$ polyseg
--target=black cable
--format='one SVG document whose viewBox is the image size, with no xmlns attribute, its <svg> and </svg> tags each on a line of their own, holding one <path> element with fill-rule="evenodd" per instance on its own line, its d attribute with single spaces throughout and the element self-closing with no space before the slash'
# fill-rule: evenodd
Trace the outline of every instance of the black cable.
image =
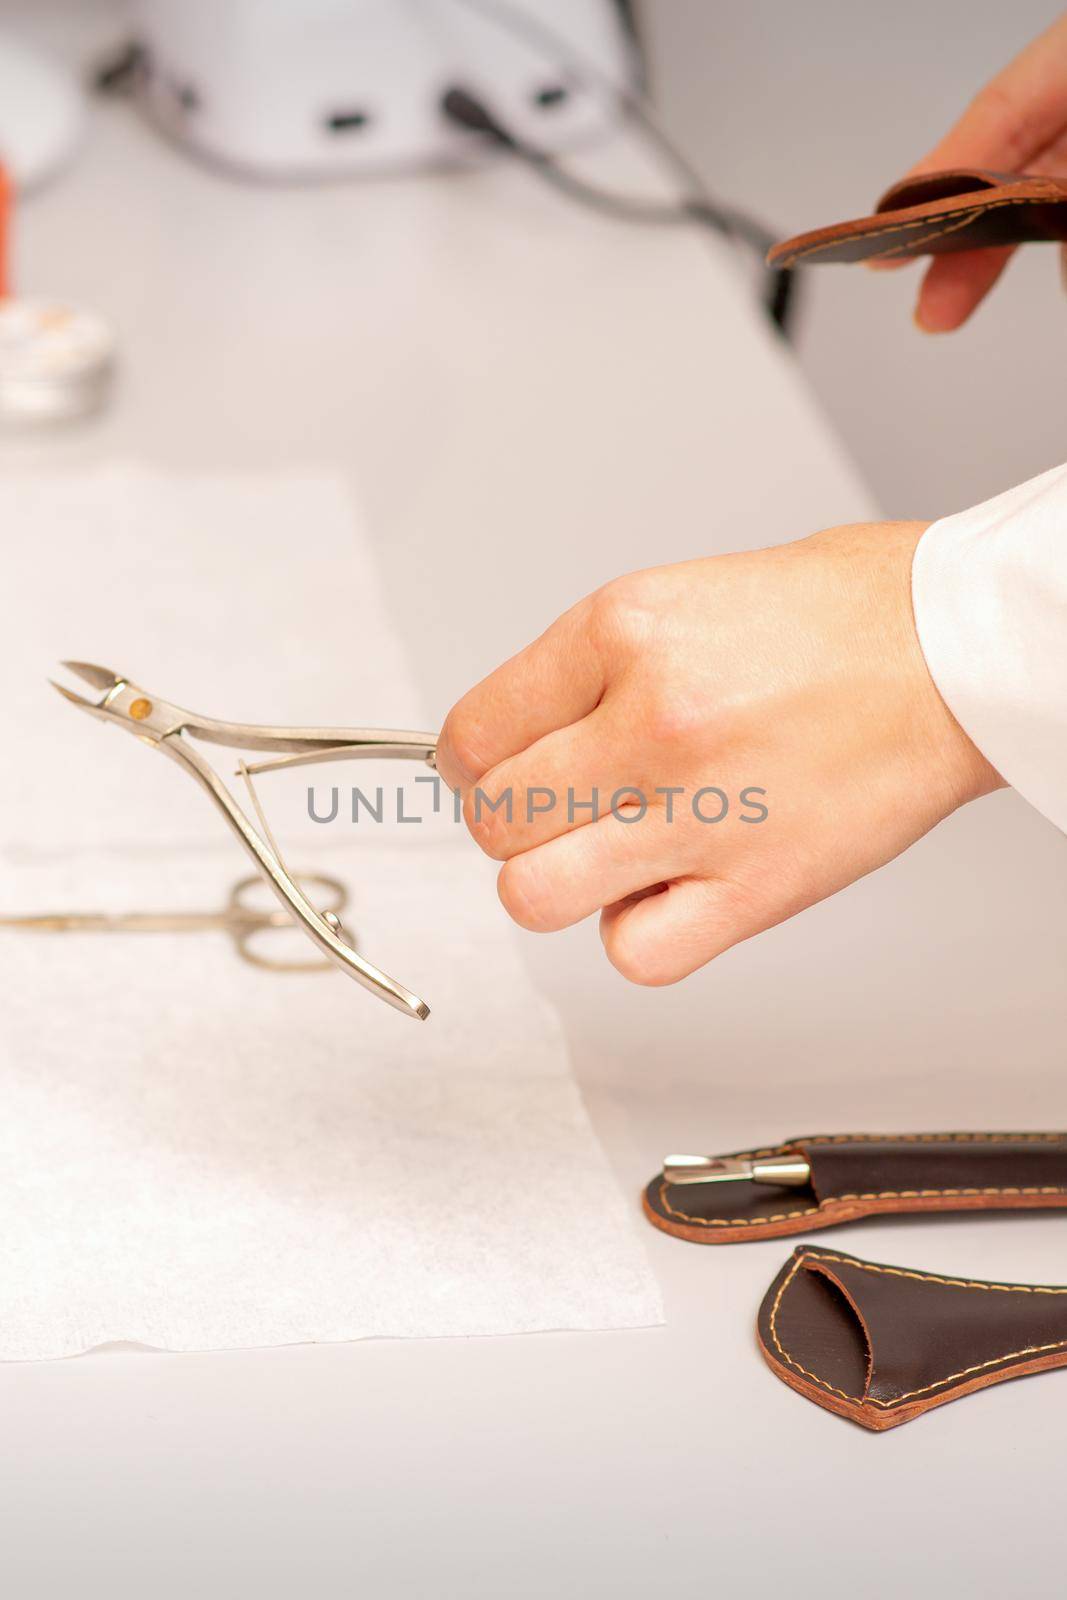
<svg viewBox="0 0 1067 1600">
<path fill-rule="evenodd" d="M 557 66 L 563 61 L 574 74 L 600 86 L 623 104 L 671 167 L 692 197 L 670 205 L 636 201 L 613 195 L 569 173 L 553 156 L 517 141 L 485 104 L 465 89 L 455 88 L 444 95 L 441 108 L 452 122 L 483 135 L 522 159 L 540 176 L 575 199 L 618 219 L 647 224 L 696 222 L 750 246 L 763 260 L 776 238 L 756 220 L 715 200 L 689 161 L 659 123 L 644 97 L 584 60 L 569 41 L 535 15 L 497 0 L 454 0 L 461 8 L 523 40 Z M 796 275 L 791 269 L 770 269 L 764 303 L 770 319 L 783 336 L 787 339 L 796 301 Z"/>
<path fill-rule="evenodd" d="M 143 46 L 132 40 L 122 45 L 120 49 L 97 68 L 92 75 L 91 86 L 96 92 L 104 94 L 125 93 L 135 87 L 146 66 L 146 55 Z"/>
<path fill-rule="evenodd" d="M 441 102 L 442 111 L 449 120 L 468 131 L 479 134 L 526 162 L 562 192 L 607 214 L 631 221 L 677 225 L 691 220 L 682 208 L 674 205 L 632 200 L 628 197 L 617 196 L 588 183 L 560 166 L 550 155 L 518 141 L 490 110 L 488 106 L 465 89 L 454 87 L 446 91 Z"/>
<path fill-rule="evenodd" d="M 484 102 L 459 86 L 447 90 L 440 103 L 445 116 L 458 126 L 482 136 L 521 159 L 543 179 L 572 199 L 620 220 L 648 225 L 678 225 L 703 224 L 726 236 L 742 239 L 764 256 L 774 239 L 747 216 L 714 206 L 702 198 L 673 204 L 641 201 L 615 195 L 572 174 L 551 156 L 516 139 Z M 792 303 L 793 274 L 788 269 L 772 272 L 765 302 L 768 316 L 785 337 Z"/>
</svg>

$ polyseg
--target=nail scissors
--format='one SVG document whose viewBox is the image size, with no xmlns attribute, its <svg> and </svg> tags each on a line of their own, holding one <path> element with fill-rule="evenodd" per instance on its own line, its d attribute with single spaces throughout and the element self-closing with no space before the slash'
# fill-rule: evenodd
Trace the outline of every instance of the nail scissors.
<svg viewBox="0 0 1067 1600">
<path fill-rule="evenodd" d="M 114 726 L 122 728 L 178 763 L 207 793 L 289 915 L 323 954 L 361 985 L 404 1014 L 423 1021 L 430 1013 L 423 1000 L 361 956 L 349 943 L 334 913 L 318 911 L 285 865 L 250 782 L 252 774 L 325 760 L 384 758 L 417 760 L 434 768 L 437 742 L 434 734 L 415 731 L 272 726 L 226 721 L 198 715 L 159 697 L 112 670 L 86 662 L 66 661 L 61 665 L 102 694 L 94 701 L 55 681 L 52 685 L 72 704 Z M 237 771 L 245 780 L 263 834 L 258 832 L 213 768 L 191 743 L 193 739 L 234 749 L 272 753 L 270 759 L 251 766 L 240 761 Z"/>
<path fill-rule="evenodd" d="M 256 903 L 255 892 L 263 887 L 264 879 L 257 874 L 236 882 L 225 905 L 215 911 L 129 912 L 64 912 L 0 916 L 0 927 L 36 933 L 155 933 L 222 932 L 230 936 L 242 961 L 270 971 L 308 971 L 332 966 L 331 962 L 284 960 L 263 953 L 258 945 L 261 933 L 294 928 L 293 919 L 287 910 Z M 323 917 L 337 932 L 343 928 L 339 916 L 347 904 L 347 892 L 342 882 L 329 876 L 306 874 L 300 880 L 304 887 L 317 890 Z"/>
</svg>

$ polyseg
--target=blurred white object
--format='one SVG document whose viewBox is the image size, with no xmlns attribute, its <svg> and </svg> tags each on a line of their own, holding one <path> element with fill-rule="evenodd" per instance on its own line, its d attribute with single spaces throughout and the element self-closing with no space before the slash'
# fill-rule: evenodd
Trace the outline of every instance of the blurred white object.
<svg viewBox="0 0 1067 1600">
<path fill-rule="evenodd" d="M 114 365 L 114 339 L 108 324 L 95 314 L 55 301 L 11 299 L 0 301 L 0 420 L 53 421 L 81 416 L 98 409 L 106 398 Z"/>
<path fill-rule="evenodd" d="M 21 192 L 47 179 L 72 157 L 84 121 L 84 98 L 74 77 L 4 31 L 0 36 L 0 161 Z"/>
<path fill-rule="evenodd" d="M 617 109 L 603 82 L 629 82 L 633 67 L 632 45 L 613 0 L 511 0 L 468 6 L 461 0 L 138 0 L 134 15 L 135 37 L 144 54 L 138 92 L 147 111 L 168 133 L 210 159 L 250 175 L 285 178 L 396 168 L 470 155 L 471 140 L 443 118 L 439 105 L 446 89 L 460 85 L 490 98 L 494 110 L 517 136 L 548 151 L 581 141 L 610 123 Z M 574 63 L 589 61 L 597 82 L 585 79 Z M 558 53 L 551 42 L 558 37 L 567 47 Z"/>
</svg>

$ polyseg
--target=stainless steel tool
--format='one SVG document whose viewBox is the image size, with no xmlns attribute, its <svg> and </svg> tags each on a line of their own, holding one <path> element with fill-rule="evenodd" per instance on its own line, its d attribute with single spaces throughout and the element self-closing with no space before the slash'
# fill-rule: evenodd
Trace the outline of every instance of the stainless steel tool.
<svg viewBox="0 0 1067 1600">
<path fill-rule="evenodd" d="M 280 906 L 260 905 L 254 900 L 255 890 L 264 888 L 264 879 L 256 874 L 236 882 L 225 904 L 216 910 L 98 912 L 68 911 L 0 916 L 0 928 L 36 934 L 75 933 L 181 933 L 220 932 L 230 937 L 240 958 L 251 965 L 273 971 L 293 972 L 332 967 L 334 963 L 313 958 L 302 961 L 269 955 L 259 939 L 262 934 L 294 929 L 295 924 L 290 912 Z M 351 944 L 355 943 L 344 929 L 339 916 L 347 904 L 347 892 L 340 880 L 320 874 L 301 876 L 301 886 L 318 891 L 323 919 Z"/>
<path fill-rule="evenodd" d="M 422 999 L 361 956 L 348 940 L 335 912 L 319 911 L 284 864 L 250 782 L 252 774 L 284 766 L 326 760 L 381 758 L 408 759 L 435 765 L 436 734 L 417 731 L 273 726 L 227 721 L 201 716 L 165 700 L 111 669 L 80 661 L 66 661 L 63 666 L 101 693 L 99 700 L 91 700 L 58 682 L 52 684 L 70 703 L 112 725 L 123 729 L 176 762 L 202 786 L 290 917 L 326 957 L 364 987 L 407 1016 L 425 1021 L 430 1009 Z M 245 778 L 262 833 L 258 832 L 216 772 L 192 744 L 193 739 L 238 750 L 276 752 L 276 757 L 249 767 L 240 762 L 236 771 Z"/>
<path fill-rule="evenodd" d="M 797 1187 L 807 1185 L 811 1178 L 811 1167 L 803 1156 L 788 1154 L 764 1158 L 752 1157 L 721 1157 L 701 1155 L 671 1154 L 663 1162 L 663 1175 L 668 1183 L 680 1186 L 690 1186 L 744 1181 L 778 1186 Z"/>
</svg>

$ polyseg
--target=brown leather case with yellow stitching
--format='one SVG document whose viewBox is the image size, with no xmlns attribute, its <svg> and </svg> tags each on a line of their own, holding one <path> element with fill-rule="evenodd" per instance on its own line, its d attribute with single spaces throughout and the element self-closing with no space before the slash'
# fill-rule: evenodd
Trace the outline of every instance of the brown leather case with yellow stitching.
<svg viewBox="0 0 1067 1600">
<path fill-rule="evenodd" d="M 1059 1132 L 961 1133 L 815 1135 L 790 1140 L 780 1145 L 736 1154 L 760 1158 L 791 1154 L 805 1157 L 811 1169 L 810 1186 L 799 1188 L 740 1182 L 680 1186 L 668 1184 L 661 1175 L 652 1180 L 643 1196 L 646 1214 L 657 1228 L 694 1243 L 727 1244 L 791 1235 L 883 1214 L 1067 1207 L 1067 1134 Z"/>
<path fill-rule="evenodd" d="M 802 1244 L 771 1285 L 758 1314 L 757 1335 L 768 1365 L 789 1387 L 820 1406 L 878 1432 L 913 1419 L 931 1409 L 996 1383 L 1067 1365 L 1067 1287 L 1005 1284 L 948 1277 L 870 1262 Z"/>
<path fill-rule="evenodd" d="M 827 262 L 843 262 L 914 257 L 997 246 L 1011 246 L 1031 241 L 1067 239 L 1067 184 L 1050 177 L 1020 177 L 982 169 L 956 169 L 904 179 L 886 192 L 873 215 L 806 232 L 772 247 L 767 264 L 777 269 Z"/>
</svg>

